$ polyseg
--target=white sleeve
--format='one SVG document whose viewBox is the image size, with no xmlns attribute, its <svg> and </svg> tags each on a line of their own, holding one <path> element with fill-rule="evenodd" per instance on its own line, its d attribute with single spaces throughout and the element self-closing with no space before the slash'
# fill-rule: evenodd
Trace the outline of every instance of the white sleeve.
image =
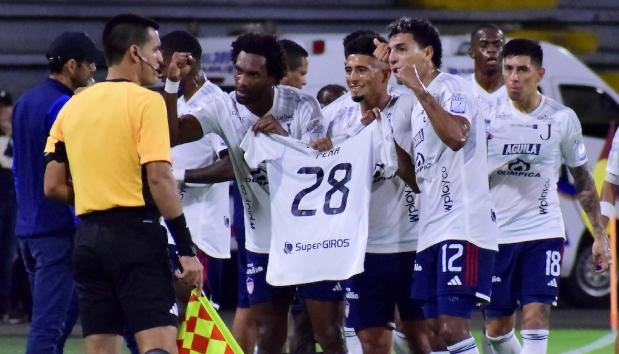
<svg viewBox="0 0 619 354">
<path fill-rule="evenodd" d="M 230 114 L 227 109 L 225 103 L 221 97 L 202 102 L 187 107 L 187 115 L 190 115 L 196 118 L 200 124 L 204 135 L 215 132 L 217 127 L 219 126 L 218 115 L 229 116 Z"/>
<path fill-rule="evenodd" d="M 608 174 L 619 175 L 619 128 L 615 133 L 613 139 L 611 149 L 608 157 L 606 170 L 607 172 L 607 181 L 608 179 Z"/>
<path fill-rule="evenodd" d="M 605 182 L 606 181 L 615 185 L 619 185 L 619 175 L 617 175 L 613 173 L 607 171 L 605 178 Z"/>
<path fill-rule="evenodd" d="M 473 97 L 472 92 L 461 87 L 457 87 L 454 85 L 447 88 L 441 94 L 439 103 L 443 109 L 447 111 L 448 113 L 466 118 L 471 123 L 476 110 L 476 101 Z"/>
<path fill-rule="evenodd" d="M 245 150 L 244 157 L 247 164 L 251 169 L 257 169 L 261 162 L 277 159 L 283 155 L 285 149 L 284 145 L 267 135 L 260 133 L 256 135 L 253 131 L 249 130 L 246 134 L 241 143 L 240 147 L 244 152 Z"/>
<path fill-rule="evenodd" d="M 302 98 L 302 101 L 298 108 L 297 117 L 301 131 L 300 132 L 300 136 L 293 136 L 293 138 L 299 139 L 306 143 L 309 143 L 317 139 L 324 137 L 326 128 L 325 123 L 319 103 L 314 97 L 308 96 Z"/>
<path fill-rule="evenodd" d="M 218 158 L 220 154 L 223 151 L 227 150 L 227 146 L 223 139 L 218 135 L 216 134 L 209 134 L 208 137 L 211 148 L 216 152 Z"/>
<path fill-rule="evenodd" d="M 561 152 L 566 164 L 570 167 L 577 167 L 587 163 L 587 156 L 580 123 L 576 115 L 573 111 L 569 110 L 566 121 L 565 129 L 561 138 L 560 146 Z"/>
</svg>

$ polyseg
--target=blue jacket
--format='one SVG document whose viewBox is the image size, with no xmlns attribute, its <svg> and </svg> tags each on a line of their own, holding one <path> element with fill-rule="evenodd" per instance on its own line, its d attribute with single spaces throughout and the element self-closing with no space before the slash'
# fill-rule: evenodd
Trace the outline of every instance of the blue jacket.
<svg viewBox="0 0 619 354">
<path fill-rule="evenodd" d="M 71 235 L 75 228 L 73 214 L 68 206 L 45 197 L 43 191 L 43 181 L 45 168 L 44 149 L 50 129 L 61 107 L 74 94 L 70 89 L 55 79 L 48 79 L 22 95 L 15 105 L 13 112 L 13 167 L 17 205 L 17 216 L 15 234 L 20 237 L 41 236 L 66 232 Z"/>
</svg>

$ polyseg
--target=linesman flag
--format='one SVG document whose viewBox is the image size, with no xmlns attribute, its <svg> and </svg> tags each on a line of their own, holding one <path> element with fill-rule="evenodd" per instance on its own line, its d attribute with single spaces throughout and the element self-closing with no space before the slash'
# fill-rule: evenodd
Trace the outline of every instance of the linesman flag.
<svg viewBox="0 0 619 354">
<path fill-rule="evenodd" d="M 179 329 L 177 343 L 180 354 L 243 354 L 242 350 L 219 315 L 210 302 L 197 288 L 192 291 L 187 307 L 185 319 Z"/>
</svg>

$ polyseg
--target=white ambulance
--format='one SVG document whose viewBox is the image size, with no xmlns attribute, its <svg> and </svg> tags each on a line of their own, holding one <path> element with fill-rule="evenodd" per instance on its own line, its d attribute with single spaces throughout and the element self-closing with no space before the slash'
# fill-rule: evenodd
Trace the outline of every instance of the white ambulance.
<svg viewBox="0 0 619 354">
<path fill-rule="evenodd" d="M 619 95 L 605 83 L 591 70 L 564 48 L 543 42 L 545 76 L 539 88 L 545 94 L 573 109 L 578 115 L 582 125 L 589 159 L 589 166 L 601 188 L 607 155 L 615 125 L 619 120 Z M 586 306 L 607 305 L 609 292 L 609 272 L 597 273 L 591 261 L 591 249 L 592 239 L 585 222 L 586 218 L 578 202 L 572 181 L 567 169 L 563 165 L 559 186 L 562 210 L 566 226 L 567 239 L 562 267 L 562 296 L 577 305 Z M 304 90 L 314 96 L 320 88 L 328 84 L 339 84 L 346 87 L 344 76 L 344 57 L 342 41 L 345 34 L 281 34 L 280 38 L 293 39 L 308 51 L 309 70 Z M 202 66 L 210 80 L 230 91 L 234 86 L 233 75 L 234 68 L 230 58 L 230 45 L 235 37 L 199 38 L 203 48 Z M 473 71 L 473 61 L 468 55 L 469 39 L 467 35 L 453 36 L 446 35 L 442 37 L 443 57 L 442 71 L 468 77 Z"/>
</svg>

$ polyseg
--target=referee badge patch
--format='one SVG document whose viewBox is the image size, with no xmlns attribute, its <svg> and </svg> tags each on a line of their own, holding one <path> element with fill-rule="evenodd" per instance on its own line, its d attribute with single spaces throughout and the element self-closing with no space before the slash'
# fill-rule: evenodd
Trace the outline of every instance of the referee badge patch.
<svg viewBox="0 0 619 354">
<path fill-rule="evenodd" d="M 453 113 L 460 114 L 465 113 L 466 109 L 466 101 L 464 97 L 460 95 L 453 95 L 451 99 L 450 108 L 450 112 Z"/>
</svg>

